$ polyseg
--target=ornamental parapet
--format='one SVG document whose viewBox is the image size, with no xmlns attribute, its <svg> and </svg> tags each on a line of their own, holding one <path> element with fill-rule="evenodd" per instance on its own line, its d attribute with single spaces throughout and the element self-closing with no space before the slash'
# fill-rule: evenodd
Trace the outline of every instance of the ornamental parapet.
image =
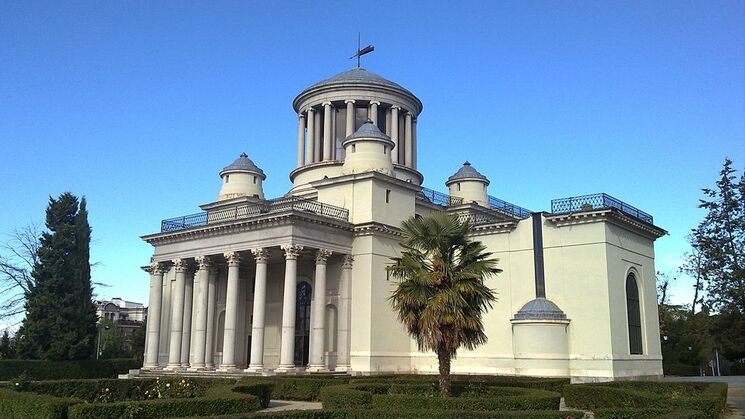
<svg viewBox="0 0 745 419">
<path fill-rule="evenodd" d="M 213 210 L 162 220 L 161 225 L 161 232 L 171 232 L 239 220 L 243 220 L 266 215 L 277 214 L 295 211 L 314 214 L 338 220 L 349 221 L 349 210 L 329 204 L 322 203 L 314 199 L 307 199 L 295 197 L 284 197 L 270 200 L 237 204 Z"/>
</svg>

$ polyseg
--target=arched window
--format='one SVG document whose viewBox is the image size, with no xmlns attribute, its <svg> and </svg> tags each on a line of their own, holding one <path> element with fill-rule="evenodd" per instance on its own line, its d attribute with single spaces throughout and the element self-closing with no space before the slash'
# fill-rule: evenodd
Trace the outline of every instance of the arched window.
<svg viewBox="0 0 745 419">
<path fill-rule="evenodd" d="M 643 352 L 641 325 L 640 302 L 638 288 L 636 278 L 633 273 L 629 273 L 626 279 L 626 291 L 627 313 L 627 317 L 629 340 L 629 346 L 630 354 L 642 354 Z"/>
<path fill-rule="evenodd" d="M 308 282 L 303 281 L 297 284 L 296 293 L 296 307 L 295 340 L 295 348 L 294 361 L 296 366 L 303 366 L 307 365 L 309 358 L 309 343 L 311 312 L 312 288 Z"/>
</svg>

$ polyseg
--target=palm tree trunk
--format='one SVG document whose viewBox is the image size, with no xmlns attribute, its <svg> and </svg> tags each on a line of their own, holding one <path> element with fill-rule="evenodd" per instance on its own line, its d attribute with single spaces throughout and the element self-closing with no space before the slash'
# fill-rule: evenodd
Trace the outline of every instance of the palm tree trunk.
<svg viewBox="0 0 745 419">
<path fill-rule="evenodd" d="M 450 375 L 451 359 L 449 353 L 444 349 L 440 348 L 437 352 L 439 365 L 439 385 L 442 398 L 443 397 L 450 397 Z"/>
</svg>

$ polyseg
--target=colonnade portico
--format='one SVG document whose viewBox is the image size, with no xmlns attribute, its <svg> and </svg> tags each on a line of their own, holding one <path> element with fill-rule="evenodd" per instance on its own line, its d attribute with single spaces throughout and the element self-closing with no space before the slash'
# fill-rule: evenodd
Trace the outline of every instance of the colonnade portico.
<svg viewBox="0 0 745 419">
<path fill-rule="evenodd" d="M 309 371 L 327 371 L 325 344 L 327 333 L 326 304 L 327 263 L 332 254 L 337 262 L 342 255 L 323 248 L 313 249 L 290 243 L 276 248 L 257 248 L 152 263 L 147 269 L 151 276 L 150 310 L 144 369 L 187 370 L 191 371 L 214 370 L 229 372 L 238 371 L 246 367 L 245 372 L 261 373 L 269 370 L 265 363 L 267 296 L 268 279 L 277 280 L 269 274 L 275 268 L 279 251 L 284 257 L 284 286 L 282 290 L 282 306 L 279 363 L 275 372 L 293 372 L 299 367 L 295 363 L 296 317 L 296 291 L 298 280 L 298 260 L 302 259 L 307 269 L 310 255 L 315 263 L 310 320 L 312 327 L 307 355 Z M 349 294 L 351 275 L 351 257 L 345 256 L 339 279 L 338 330 L 333 341 L 346 344 L 337 348 L 337 370 L 347 371 L 349 367 Z M 227 267 L 227 285 L 223 288 L 225 305 L 223 328 L 217 320 L 217 294 L 218 270 L 222 268 L 223 276 Z M 250 286 L 244 274 L 253 272 L 253 297 L 250 317 L 238 307 L 242 287 Z M 249 343 L 239 341 L 237 329 L 243 320 L 240 315 L 244 315 Z M 166 303 L 163 293 L 164 285 L 171 286 L 169 309 L 166 313 L 161 309 Z M 160 345 L 168 344 L 167 364 L 159 359 Z M 250 355 L 248 365 L 237 349 L 242 343 Z M 222 359 L 214 360 L 213 348 L 216 344 L 222 351 Z M 164 284 L 164 277 L 170 271 L 172 284 Z M 168 333 L 167 343 L 158 338 L 162 332 Z M 271 253 L 275 255 L 272 269 L 268 266 Z M 222 335 L 222 345 L 218 339 Z"/>
</svg>

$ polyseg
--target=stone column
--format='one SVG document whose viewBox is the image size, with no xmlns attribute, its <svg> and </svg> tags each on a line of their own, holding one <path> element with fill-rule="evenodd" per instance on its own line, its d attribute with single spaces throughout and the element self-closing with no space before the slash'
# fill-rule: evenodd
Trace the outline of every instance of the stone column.
<svg viewBox="0 0 745 419">
<path fill-rule="evenodd" d="M 315 112 L 313 108 L 307 108 L 307 138 L 305 146 L 306 153 L 305 154 L 305 163 L 309 164 L 314 162 L 313 158 L 315 146 L 315 141 L 317 141 L 315 134 Z"/>
<path fill-rule="evenodd" d="M 416 170 L 417 168 L 417 146 L 418 148 L 417 141 L 417 120 L 415 117 L 412 122 L 412 168 Z"/>
<path fill-rule="evenodd" d="M 160 331 L 163 277 L 166 270 L 162 264 L 154 263 L 149 266 L 150 280 L 150 290 L 147 323 L 147 347 L 143 369 L 154 369 L 158 368 Z"/>
<path fill-rule="evenodd" d="M 315 140 L 314 144 L 313 155 L 314 162 L 320 162 L 322 158 L 322 152 L 321 145 L 322 141 L 321 132 L 322 128 L 321 123 L 321 113 L 317 112 L 314 117 L 315 119 L 315 131 L 314 136 Z"/>
<path fill-rule="evenodd" d="M 323 103 L 324 108 L 323 149 L 323 156 L 322 160 L 327 161 L 332 160 L 332 117 L 332 107 L 330 102 Z"/>
<path fill-rule="evenodd" d="M 193 333 L 193 346 L 192 351 L 194 355 L 191 366 L 193 369 L 200 370 L 205 368 L 206 336 L 209 290 L 209 281 L 210 271 L 213 266 L 212 261 L 206 256 L 196 258 L 198 264 L 197 279 L 198 289 L 195 293 L 197 296 L 195 329 Z"/>
<path fill-rule="evenodd" d="M 405 160 L 405 165 L 408 167 L 412 167 L 412 118 L 413 116 L 411 112 L 407 112 L 405 116 L 405 140 L 404 144 Z"/>
<path fill-rule="evenodd" d="M 391 115 L 392 111 L 389 107 L 386 111 L 386 117 L 385 134 L 391 137 L 391 122 L 392 118 Z"/>
<path fill-rule="evenodd" d="M 185 282 L 184 304 L 183 315 L 181 354 L 180 361 L 183 368 L 189 368 L 189 362 L 191 335 L 193 296 L 194 272 L 191 266 L 186 275 Z"/>
<path fill-rule="evenodd" d="M 351 255 L 345 255 L 343 261 L 339 287 L 338 328 L 337 361 L 336 371 L 346 372 L 351 370 L 350 359 L 350 316 L 352 265 L 354 260 Z"/>
<path fill-rule="evenodd" d="M 371 101 L 370 103 L 369 118 L 377 127 L 378 121 L 378 107 L 381 103 L 377 101 Z"/>
<path fill-rule="evenodd" d="M 249 368 L 246 371 L 259 372 L 264 370 L 263 360 L 264 352 L 264 336 L 266 305 L 267 266 L 269 257 L 269 253 L 267 249 L 258 248 L 252 250 L 256 263 L 253 309 L 252 316 L 251 355 Z"/>
<path fill-rule="evenodd" d="M 214 369 L 214 340 L 215 307 L 217 295 L 217 279 L 218 273 L 217 269 L 210 269 L 208 277 L 208 292 L 206 312 L 207 312 L 206 323 L 205 348 L 205 368 L 210 369 Z"/>
<path fill-rule="evenodd" d="M 399 151 L 400 149 L 398 137 L 399 126 L 398 122 L 399 118 L 398 115 L 400 107 L 394 105 L 391 109 L 391 131 L 390 135 L 391 139 L 394 143 L 392 154 L 393 161 L 394 165 L 399 163 Z"/>
<path fill-rule="evenodd" d="M 308 371 L 320 372 L 321 371 L 326 371 L 326 367 L 324 353 L 326 319 L 325 318 L 326 294 L 326 281 L 327 261 L 332 252 L 324 249 L 319 249 L 316 254 L 316 265 L 315 280 L 313 290 L 313 298 L 311 306 L 312 310 L 311 315 L 311 321 L 313 337 L 309 360 Z"/>
<path fill-rule="evenodd" d="M 297 259 L 302 248 L 301 246 L 290 244 L 281 246 L 285 253 L 286 260 L 283 297 L 282 322 L 280 357 L 280 363 L 277 372 L 284 372 L 295 370 L 294 360 L 295 326 L 296 315 Z"/>
<path fill-rule="evenodd" d="M 353 134 L 355 130 L 355 110 L 354 106 L 355 100 L 346 100 L 345 102 L 347 106 L 346 117 L 346 125 L 345 138 Z"/>
<path fill-rule="evenodd" d="M 240 258 L 237 252 L 227 252 L 224 255 L 228 263 L 228 276 L 226 300 L 226 306 L 223 338 L 224 336 L 222 362 L 220 366 L 220 371 L 226 371 L 236 369 L 235 351 L 236 347 L 236 328 L 238 313 L 239 279 L 239 270 Z"/>
<path fill-rule="evenodd" d="M 304 165 L 305 159 L 304 155 L 305 151 L 305 117 L 302 112 L 298 114 L 298 139 L 297 150 L 298 154 L 297 159 L 297 166 L 300 167 Z"/>
<path fill-rule="evenodd" d="M 180 369 L 181 363 L 181 349 L 182 337 L 185 281 L 187 266 L 186 262 L 182 259 L 174 259 L 175 281 L 171 301 L 171 329 L 169 343 L 169 360 L 166 368 L 170 370 Z"/>
</svg>

